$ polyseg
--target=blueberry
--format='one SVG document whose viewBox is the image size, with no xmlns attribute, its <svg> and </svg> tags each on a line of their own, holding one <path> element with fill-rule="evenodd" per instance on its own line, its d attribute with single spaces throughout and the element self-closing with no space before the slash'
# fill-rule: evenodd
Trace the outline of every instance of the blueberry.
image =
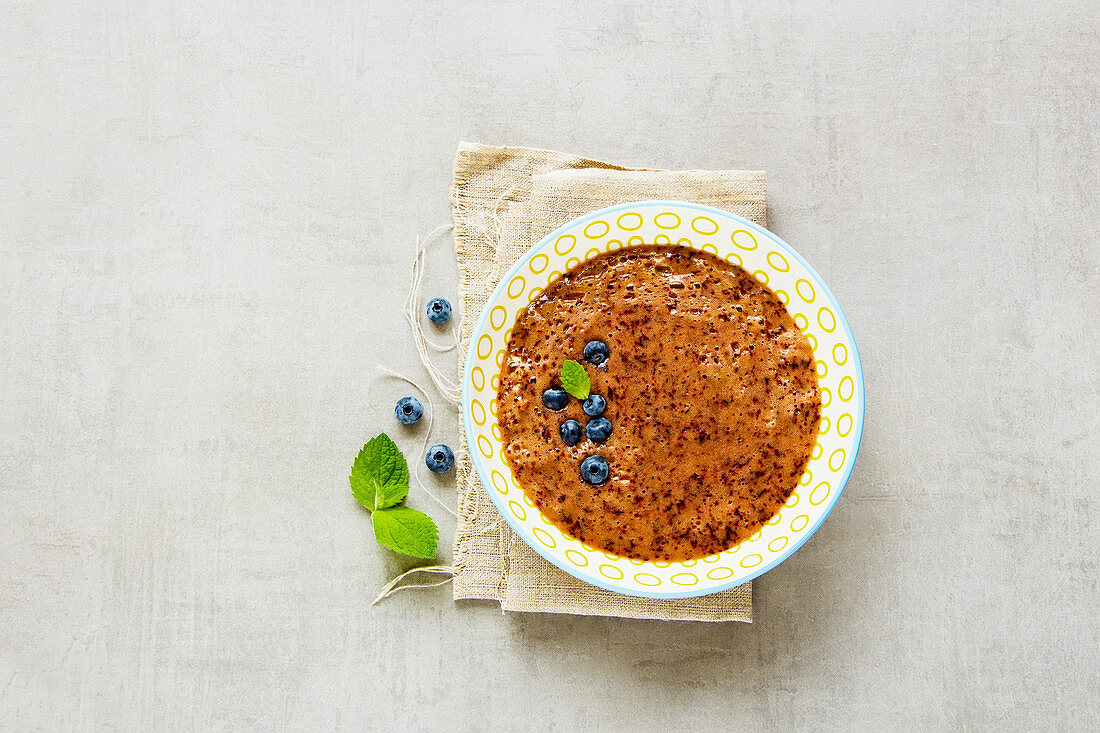
<svg viewBox="0 0 1100 733">
<path fill-rule="evenodd" d="M 445 298 L 434 298 L 427 304 L 427 314 L 429 319 L 436 324 L 445 324 L 450 318 L 452 309 L 450 303 Z"/>
<path fill-rule="evenodd" d="M 609 467 L 607 461 L 603 458 L 599 456 L 588 456 L 581 462 L 581 477 L 587 482 L 591 484 L 598 485 L 605 483 L 609 475 Z"/>
<path fill-rule="evenodd" d="M 423 416 L 423 408 L 421 403 L 416 397 L 408 396 L 400 399 L 396 404 L 395 409 L 395 414 L 397 418 L 402 424 L 409 425 L 417 422 Z"/>
<path fill-rule="evenodd" d="M 599 395 L 590 395 L 583 403 L 582 408 L 585 414 L 591 417 L 598 417 L 606 410 L 606 399 Z"/>
<path fill-rule="evenodd" d="M 594 365 L 599 365 L 608 359 L 610 354 L 608 346 L 603 342 L 598 340 L 594 340 L 587 343 L 584 348 L 583 353 L 585 360 Z"/>
<path fill-rule="evenodd" d="M 571 419 L 565 421 L 560 427 L 560 436 L 567 446 L 573 446 L 577 444 L 581 438 L 582 434 L 582 430 L 578 421 Z"/>
<path fill-rule="evenodd" d="M 425 463 L 430 470 L 436 473 L 444 473 L 453 467 L 454 463 L 454 455 L 451 449 L 445 444 L 438 444 L 431 447 L 428 451 L 425 458 Z"/>
<path fill-rule="evenodd" d="M 589 421 L 585 428 L 586 437 L 595 442 L 603 442 L 609 437 L 612 431 L 612 423 L 607 419 L 600 416 Z"/>
<path fill-rule="evenodd" d="M 563 389 L 557 388 L 549 388 L 543 392 L 542 400 L 545 406 L 549 409 L 555 411 L 559 411 L 565 408 L 568 403 L 568 395 Z"/>
</svg>

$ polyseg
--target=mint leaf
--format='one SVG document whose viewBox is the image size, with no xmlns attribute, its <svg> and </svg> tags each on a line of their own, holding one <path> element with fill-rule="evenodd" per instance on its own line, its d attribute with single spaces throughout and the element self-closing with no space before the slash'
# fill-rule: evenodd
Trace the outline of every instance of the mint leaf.
<svg viewBox="0 0 1100 733">
<path fill-rule="evenodd" d="M 406 507 L 395 507 L 373 512 L 371 516 L 376 540 L 381 544 L 397 552 L 425 559 L 434 559 L 438 540 L 438 530 L 433 520 L 422 512 Z"/>
<path fill-rule="evenodd" d="M 390 507 L 402 501 L 409 491 L 409 475 L 407 463 L 397 446 L 386 434 L 382 433 L 369 441 L 361 450 L 354 461 L 349 480 L 353 494 L 362 505 L 373 511 Z"/>
<path fill-rule="evenodd" d="M 562 388 L 571 395 L 579 399 L 586 399 L 590 393 L 590 379 L 583 366 L 574 360 L 566 360 L 561 369 L 561 376 Z"/>
</svg>

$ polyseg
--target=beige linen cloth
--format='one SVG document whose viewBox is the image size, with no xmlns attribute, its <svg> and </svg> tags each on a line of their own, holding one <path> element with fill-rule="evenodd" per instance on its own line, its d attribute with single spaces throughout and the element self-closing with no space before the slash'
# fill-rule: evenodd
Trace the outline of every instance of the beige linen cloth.
<svg viewBox="0 0 1100 733">
<path fill-rule="evenodd" d="M 452 196 L 456 254 L 460 273 L 461 353 L 466 353 L 475 323 L 501 276 L 525 251 L 554 229 L 593 210 L 637 200 L 654 199 L 687 200 L 718 207 L 765 225 L 765 179 L 762 171 L 673 171 L 627 168 L 553 151 L 516 147 L 498 147 L 462 142 L 454 164 Z M 472 465 L 463 434 L 458 457 L 459 518 L 455 540 L 453 598 L 498 600 L 504 611 L 543 612 L 653 619 L 752 622 L 751 583 L 719 593 L 690 599 L 660 600 L 625 596 L 581 582 L 550 564 L 524 543 L 502 519 L 486 493 Z"/>
</svg>

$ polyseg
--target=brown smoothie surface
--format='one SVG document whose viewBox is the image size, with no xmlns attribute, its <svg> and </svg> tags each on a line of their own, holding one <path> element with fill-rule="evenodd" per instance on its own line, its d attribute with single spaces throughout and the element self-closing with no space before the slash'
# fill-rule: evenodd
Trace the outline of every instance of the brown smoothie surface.
<svg viewBox="0 0 1100 733">
<path fill-rule="evenodd" d="M 815 443 L 821 406 L 812 348 L 776 295 L 741 268 L 707 253 L 670 245 L 645 245 L 603 254 L 576 267 L 550 286 L 520 314 L 511 334 L 500 383 L 498 415 L 505 458 L 523 489 L 544 515 L 572 537 L 608 553 L 641 560 L 678 561 L 723 552 L 748 537 L 777 512 L 798 483 Z M 583 437 L 575 446 L 567 446 L 558 432 L 564 420 L 590 421 L 573 396 L 564 410 L 552 411 L 541 402 L 544 389 L 560 385 L 560 368 L 567 358 L 581 362 L 591 379 L 591 393 L 605 397 L 613 433 L 601 444 Z M 610 464 L 608 481 L 592 486 L 581 477 L 580 463 L 588 455 L 600 455 Z M 600 367 L 585 362 L 581 352 L 591 339 L 606 342 L 611 355 Z"/>
</svg>

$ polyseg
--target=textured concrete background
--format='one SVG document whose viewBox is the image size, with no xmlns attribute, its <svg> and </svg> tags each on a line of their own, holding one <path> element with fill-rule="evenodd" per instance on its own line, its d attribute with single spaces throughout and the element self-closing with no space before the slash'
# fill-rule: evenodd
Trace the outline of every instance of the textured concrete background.
<svg viewBox="0 0 1100 733">
<path fill-rule="evenodd" d="M 786 728 L 1095 728 L 1100 725 L 1097 487 L 1100 483 L 1100 195 L 1100 25 L 1092 2 L 1007 3 L 969 11 L 953 0 L 900 2 L 893 11 L 846 2 L 711 3 L 297 3 L 74 3 L 0 2 L 0 729 L 499 729 Z M 345 476 L 357 447 L 384 428 L 414 454 L 421 436 L 395 428 L 391 404 L 406 391 L 373 372 L 378 362 L 421 376 L 400 311 L 415 235 L 449 218 L 449 168 L 459 138 L 549 146 L 635 165 L 766 168 L 770 226 L 822 272 L 850 316 L 864 358 L 869 406 L 861 460 L 833 516 L 801 551 L 756 584 L 755 625 L 704 625 L 502 614 L 491 605 L 452 605 L 447 588 L 402 594 L 373 609 L 367 603 L 393 574 L 414 564 L 374 546 L 368 516 L 352 501 Z M 443 244 L 433 252 L 431 293 L 455 295 L 454 261 Z M 447 541 L 454 526 L 415 489 L 409 503 L 437 515 Z M 458 421 L 446 415 L 436 435 L 454 444 Z M 453 501 L 453 476 L 436 486 Z"/>
</svg>

